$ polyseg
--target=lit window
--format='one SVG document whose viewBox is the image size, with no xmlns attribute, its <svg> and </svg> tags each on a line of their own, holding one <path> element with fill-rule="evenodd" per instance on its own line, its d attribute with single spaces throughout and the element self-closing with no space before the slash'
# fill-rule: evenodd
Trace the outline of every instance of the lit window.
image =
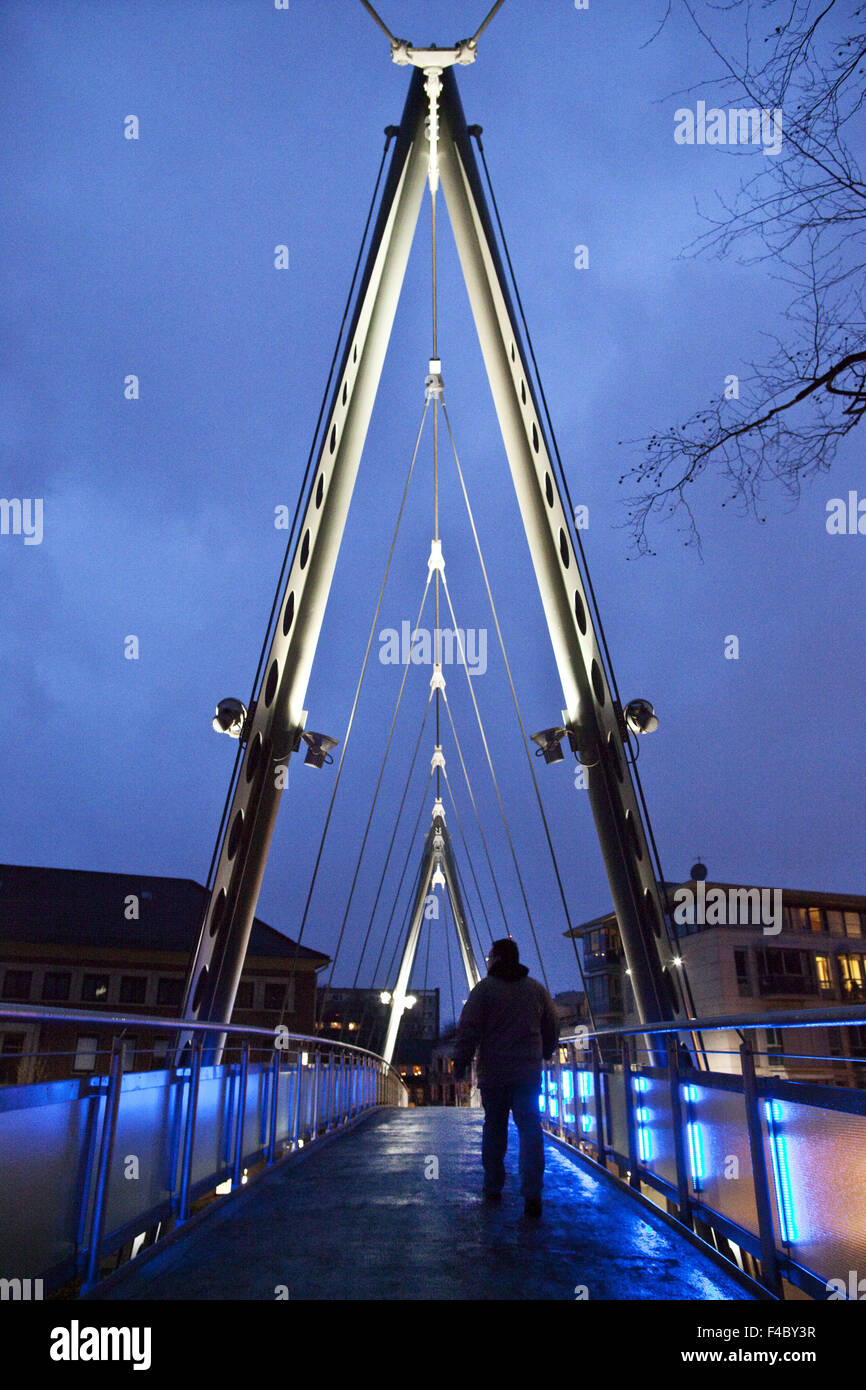
<svg viewBox="0 0 866 1390">
<path fill-rule="evenodd" d="M 819 988 L 822 993 L 834 993 L 834 987 L 829 957 L 825 955 L 816 955 L 815 960 L 815 965 Z"/>
<path fill-rule="evenodd" d="M 83 978 L 81 997 L 84 1002 L 107 1002 L 109 987 L 109 975 L 103 975 L 85 974 Z"/>
</svg>

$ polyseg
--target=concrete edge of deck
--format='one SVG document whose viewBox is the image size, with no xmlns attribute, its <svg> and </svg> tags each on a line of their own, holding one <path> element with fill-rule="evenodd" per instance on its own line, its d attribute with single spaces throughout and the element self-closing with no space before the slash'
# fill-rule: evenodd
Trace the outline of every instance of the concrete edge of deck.
<svg viewBox="0 0 866 1390">
<path fill-rule="evenodd" d="M 245 1199 L 257 1191 L 262 1183 L 270 1177 L 300 1163 L 347 1134 L 355 1131 L 375 1117 L 388 1112 L 395 1107 L 376 1105 L 339 1128 L 322 1135 L 280 1158 L 257 1174 L 238 1190 L 225 1194 L 192 1216 L 180 1225 L 176 1225 L 169 1234 L 105 1277 L 90 1289 L 79 1293 L 79 1301 L 98 1301 L 103 1293 L 111 1291 L 121 1285 L 133 1272 L 137 1273 L 205 1223 L 222 1216 L 235 1213 Z"/>
<path fill-rule="evenodd" d="M 616 1190 L 631 1198 L 647 1212 L 658 1216 L 666 1225 L 703 1254 L 709 1257 L 719 1269 L 740 1284 L 756 1300 L 780 1302 L 772 1292 L 754 1280 L 696 1233 L 636 1189 L 631 1187 L 611 1172 L 565 1140 L 545 1129 L 544 1136 L 560 1152 L 593 1176 L 605 1180 Z"/>
</svg>

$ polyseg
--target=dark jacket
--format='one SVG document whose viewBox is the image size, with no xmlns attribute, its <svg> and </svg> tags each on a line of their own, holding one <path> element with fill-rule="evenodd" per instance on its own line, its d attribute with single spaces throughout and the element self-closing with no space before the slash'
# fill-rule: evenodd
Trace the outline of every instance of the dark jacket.
<svg viewBox="0 0 866 1390">
<path fill-rule="evenodd" d="M 459 1077 L 468 1067 L 477 1049 L 478 1053 L 477 1079 L 480 1085 L 503 1085 L 540 1084 L 542 1059 L 553 1055 L 559 1036 L 559 1022 L 554 1003 L 542 984 L 528 976 L 527 966 L 495 964 L 488 975 L 475 986 L 465 1004 L 459 1022 L 454 1055 L 455 1074 Z"/>
</svg>

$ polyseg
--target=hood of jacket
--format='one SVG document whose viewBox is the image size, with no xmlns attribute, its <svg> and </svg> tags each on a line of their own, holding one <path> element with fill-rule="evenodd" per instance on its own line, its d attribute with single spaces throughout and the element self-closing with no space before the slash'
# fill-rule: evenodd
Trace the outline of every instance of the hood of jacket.
<svg viewBox="0 0 866 1390">
<path fill-rule="evenodd" d="M 512 982 L 524 979 L 529 974 L 528 967 L 519 963 L 513 964 L 497 961 L 488 969 L 488 975 L 494 978 Z"/>
</svg>

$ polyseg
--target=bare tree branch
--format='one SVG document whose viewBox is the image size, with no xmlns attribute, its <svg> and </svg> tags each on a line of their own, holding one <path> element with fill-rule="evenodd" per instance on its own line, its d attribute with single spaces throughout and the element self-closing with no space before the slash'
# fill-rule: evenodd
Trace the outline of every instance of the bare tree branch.
<svg viewBox="0 0 866 1390">
<path fill-rule="evenodd" d="M 762 159 L 759 171 L 742 183 L 733 202 L 718 197 L 719 212 L 702 216 L 708 227 L 682 254 L 728 256 L 736 245 L 741 263 L 772 262 L 774 276 L 794 291 L 784 316 L 785 334 L 767 360 L 752 363 L 742 388 L 696 412 L 685 425 L 669 427 L 641 441 L 644 455 L 619 480 L 633 486 L 627 523 L 639 554 L 652 553 L 649 524 L 683 515 L 686 543 L 701 550 L 691 487 L 706 469 L 715 469 L 732 485 L 728 500 L 761 521 L 765 493 L 769 485 L 798 500 L 804 481 L 831 467 L 840 440 L 861 423 L 866 411 L 866 309 L 864 305 L 864 236 L 866 232 L 866 185 L 847 137 L 866 100 L 866 4 L 857 5 L 846 22 L 855 31 L 840 30 L 834 0 L 761 0 L 758 19 L 754 0 L 734 0 L 704 7 L 719 12 L 743 11 L 743 57 L 727 55 L 698 14 L 698 0 L 678 1 L 723 68 L 722 85 L 740 102 L 744 95 L 754 108 L 784 111 L 783 149 L 777 157 Z M 669 5 L 653 39 L 672 19 Z M 761 62 L 754 57 L 759 46 L 767 50 Z"/>
</svg>

